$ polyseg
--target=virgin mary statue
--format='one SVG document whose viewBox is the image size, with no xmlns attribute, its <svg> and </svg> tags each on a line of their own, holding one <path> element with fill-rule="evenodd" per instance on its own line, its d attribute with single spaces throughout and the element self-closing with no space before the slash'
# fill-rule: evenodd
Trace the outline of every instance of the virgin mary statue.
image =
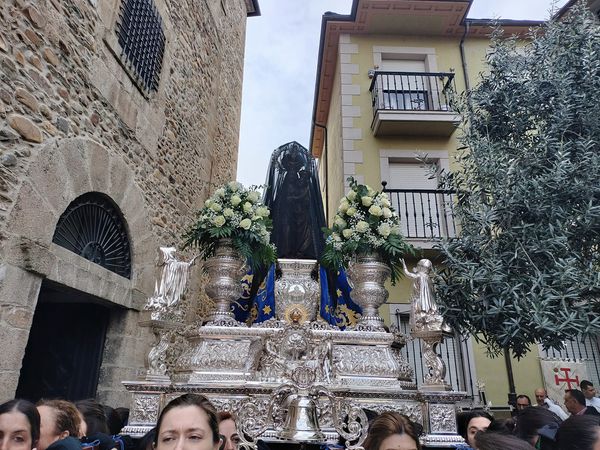
<svg viewBox="0 0 600 450">
<path fill-rule="evenodd" d="M 322 229 L 326 224 L 319 185 L 316 162 L 308 150 L 298 143 L 294 141 L 278 147 L 272 154 L 266 182 L 267 187 L 264 194 L 264 202 L 270 208 L 273 221 L 273 230 L 270 241 L 277 246 L 278 258 L 301 259 L 319 259 L 324 246 L 324 241 Z"/>
<path fill-rule="evenodd" d="M 316 161 L 305 147 L 296 142 L 292 141 L 277 148 L 272 154 L 268 171 L 263 201 L 270 209 L 273 222 L 273 230 L 271 234 L 271 242 L 276 245 L 278 259 L 300 259 L 319 260 L 325 244 L 322 228 L 326 227 L 326 222 L 319 184 Z M 318 273 L 321 289 L 320 316 L 330 324 L 342 327 L 354 322 L 359 309 L 349 297 L 349 289 L 343 271 L 328 271 L 320 266 Z M 274 293 L 275 267 L 273 266 L 265 273 L 257 273 L 252 275 L 251 287 L 239 302 L 239 307 L 234 312 L 239 321 L 260 322 L 273 317 L 275 308 Z"/>
</svg>

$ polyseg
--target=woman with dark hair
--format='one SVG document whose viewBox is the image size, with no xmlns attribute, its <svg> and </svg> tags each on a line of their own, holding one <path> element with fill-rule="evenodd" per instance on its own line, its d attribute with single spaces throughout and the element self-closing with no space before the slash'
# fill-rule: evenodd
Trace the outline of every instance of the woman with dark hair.
<svg viewBox="0 0 600 450">
<path fill-rule="evenodd" d="M 40 429 L 40 417 L 35 405 L 28 401 L 15 399 L 4 403 L 0 405 L 0 450 L 31 450 L 36 447 L 39 439 Z"/>
<path fill-rule="evenodd" d="M 121 429 L 125 427 L 127 425 L 129 416 L 129 408 L 122 407 L 118 407 L 114 410 L 120 420 L 121 428 Z"/>
<path fill-rule="evenodd" d="M 506 419 L 494 419 L 489 425 L 486 432 L 491 432 L 503 434 L 513 434 L 516 424 L 513 418 L 508 418 Z"/>
<path fill-rule="evenodd" d="M 75 402 L 76 407 L 82 415 L 85 426 L 85 436 L 92 436 L 98 433 L 109 434 L 109 430 L 105 413 L 103 407 L 93 399 L 86 399 Z"/>
<path fill-rule="evenodd" d="M 421 450 L 416 425 L 405 416 L 395 412 L 384 412 L 372 421 L 369 425 L 368 435 L 363 445 L 365 450 L 384 450 L 393 448 L 399 450 Z"/>
<path fill-rule="evenodd" d="M 471 448 L 477 448 L 474 438 L 476 433 L 481 431 L 485 431 L 492 422 L 493 418 L 490 414 L 482 410 L 472 410 L 470 411 L 462 412 L 457 415 L 457 422 L 458 432 L 468 444 Z"/>
<path fill-rule="evenodd" d="M 117 435 L 125 425 L 122 424 L 122 420 L 118 413 L 117 413 L 115 409 L 107 405 L 101 405 L 103 409 L 108 428 L 109 434 L 113 435 Z"/>
<path fill-rule="evenodd" d="M 600 417 L 593 415 L 582 415 L 580 416 L 573 416 L 564 421 L 559 427 L 557 435 L 557 446 L 558 450 L 600 450 Z"/>
<path fill-rule="evenodd" d="M 527 442 L 515 436 L 509 434 L 496 432 L 482 431 L 475 434 L 475 442 L 477 450 L 534 450 L 534 447 Z"/>
<path fill-rule="evenodd" d="M 540 407 L 529 407 L 520 411 L 516 417 L 516 424 L 514 434 L 539 449 L 544 450 L 556 450 L 555 435 L 562 421 L 557 415 L 547 409 Z"/>
<path fill-rule="evenodd" d="M 74 444 L 80 445 L 78 441 L 81 422 L 80 416 L 74 404 L 64 400 L 42 400 L 38 402 L 37 407 L 41 422 L 40 427 L 40 438 L 37 446 L 37 450 L 45 450 L 50 447 L 55 443 L 70 437 L 76 442 L 71 442 L 71 447 L 77 448 Z M 67 444 L 66 440 L 63 444 Z"/>
<path fill-rule="evenodd" d="M 196 394 L 185 394 L 172 400 L 162 411 L 157 422 L 154 444 L 156 450 L 169 450 L 177 448 L 181 450 L 218 450 L 221 441 L 219 433 L 218 418 L 216 409 L 206 397 Z"/>
<path fill-rule="evenodd" d="M 99 450 L 124 450 L 125 442 L 121 439 L 116 439 L 109 435 L 110 431 L 103 406 L 93 399 L 75 401 L 75 404 L 82 416 L 82 435 L 81 442 L 88 446 L 99 444 Z"/>
</svg>

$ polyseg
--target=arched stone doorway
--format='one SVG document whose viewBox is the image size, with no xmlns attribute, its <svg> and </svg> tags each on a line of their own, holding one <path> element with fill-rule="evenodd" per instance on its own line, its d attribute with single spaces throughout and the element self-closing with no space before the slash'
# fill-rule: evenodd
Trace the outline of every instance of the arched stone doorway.
<svg viewBox="0 0 600 450">
<path fill-rule="evenodd" d="M 103 346 L 100 368 L 94 382 L 98 383 L 98 398 L 109 404 L 127 403 L 120 381 L 135 377 L 135 370 L 142 366 L 149 339 L 148 332 L 137 327 L 138 313 L 153 287 L 154 269 L 154 255 L 158 239 L 152 231 L 147 212 L 148 202 L 136 181 L 135 173 L 122 158 L 92 140 L 77 138 L 51 142 L 41 148 L 20 188 L 15 206 L 7 219 L 0 264 L 0 306 L 3 319 L 0 323 L 0 341 L 6 342 L 5 356 L 0 362 L 0 397 L 9 398 L 15 395 L 23 367 L 25 381 L 28 363 L 24 356 L 35 313 L 56 309 L 60 305 L 57 315 L 80 317 L 90 314 L 102 315 L 102 308 L 106 309 L 108 316 Z M 107 256 L 98 252 L 97 243 L 75 252 L 54 241 L 55 230 L 63 214 L 77 198 L 97 193 L 116 206 L 122 215 L 130 240 L 130 277 L 97 263 Z M 86 304 L 89 311 L 74 311 Z"/>
<path fill-rule="evenodd" d="M 46 279 L 42 282 L 17 388 L 16 396 L 34 401 L 44 398 L 61 398 L 72 400 L 95 397 L 98 384 L 106 337 L 110 321 L 111 307 L 105 300 Z M 57 245 L 125 278 L 131 278 L 131 247 L 127 225 L 119 208 L 107 195 L 96 192 L 88 192 L 73 200 L 59 218 L 51 241 Z"/>
</svg>

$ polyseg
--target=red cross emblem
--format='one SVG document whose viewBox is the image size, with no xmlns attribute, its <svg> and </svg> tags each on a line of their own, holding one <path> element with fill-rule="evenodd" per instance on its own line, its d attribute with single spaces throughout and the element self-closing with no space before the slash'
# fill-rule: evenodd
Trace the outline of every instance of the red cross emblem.
<svg viewBox="0 0 600 450">
<path fill-rule="evenodd" d="M 578 388 L 579 384 L 579 377 L 575 375 L 575 378 L 571 378 L 569 377 L 569 373 L 571 370 L 571 368 L 558 368 L 560 369 L 555 369 L 555 372 L 561 371 L 564 372 L 564 378 L 560 378 L 558 377 L 560 376 L 555 374 L 555 383 L 558 387 L 562 382 L 567 383 L 568 389 L 574 389 L 571 385 L 571 383 L 575 383 L 575 389 Z"/>
</svg>

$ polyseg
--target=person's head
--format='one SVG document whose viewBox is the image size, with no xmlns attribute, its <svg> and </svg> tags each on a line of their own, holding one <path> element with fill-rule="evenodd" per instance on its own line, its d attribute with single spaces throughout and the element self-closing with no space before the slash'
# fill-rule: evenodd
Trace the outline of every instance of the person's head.
<svg viewBox="0 0 600 450">
<path fill-rule="evenodd" d="M 472 448 L 475 446 L 474 436 L 477 432 L 486 430 L 494 418 L 484 410 L 473 410 L 464 412 L 458 414 L 457 418 L 458 432 Z"/>
<path fill-rule="evenodd" d="M 155 427 L 150 430 L 143 436 L 139 440 L 137 444 L 136 450 L 154 450 L 154 443 L 156 436 L 156 429 Z"/>
<path fill-rule="evenodd" d="M 516 418 L 516 424 L 514 434 L 518 437 L 528 442 L 532 445 L 542 449 L 554 449 L 554 435 L 559 426 L 562 421 L 558 416 L 546 408 L 533 407 L 529 407 L 520 411 Z"/>
<path fill-rule="evenodd" d="M 37 450 L 46 450 L 52 443 L 70 436 L 75 438 L 79 438 L 80 421 L 80 417 L 77 410 L 74 405 L 70 402 L 62 400 L 40 400 L 37 405 L 37 409 L 40 416 L 41 423 L 40 428 L 40 438 L 37 446 Z"/>
<path fill-rule="evenodd" d="M 121 418 L 114 408 L 107 405 L 102 405 L 103 409 L 110 435 L 117 435 L 126 424 L 123 424 Z"/>
<path fill-rule="evenodd" d="M 583 393 L 579 390 L 575 389 L 565 390 L 564 402 L 566 410 L 574 415 L 577 414 L 586 407 L 585 397 Z"/>
<path fill-rule="evenodd" d="M 546 390 L 543 388 L 539 388 L 535 390 L 535 394 L 536 402 L 538 406 L 541 406 L 545 404 L 544 402 L 547 396 Z"/>
<path fill-rule="evenodd" d="M 235 420 L 233 416 L 230 412 L 218 412 L 219 426 L 219 433 L 223 440 L 223 445 L 221 450 L 236 450 L 238 445 L 241 441 L 239 435 L 237 431 L 236 424 Z"/>
<path fill-rule="evenodd" d="M 114 409 L 116 413 L 120 419 L 122 426 L 122 428 L 126 426 L 128 424 L 129 414 L 130 411 L 129 408 L 122 407 L 118 407 Z"/>
<path fill-rule="evenodd" d="M 184 394 L 168 403 L 162 411 L 157 422 L 154 443 L 156 450 L 218 450 L 220 441 L 217 411 L 212 403 L 204 396 L 196 394 Z"/>
<path fill-rule="evenodd" d="M 491 422 L 486 431 L 487 432 L 505 434 L 513 434 L 516 424 L 514 418 L 508 418 L 506 419 L 495 419 Z"/>
<path fill-rule="evenodd" d="M 405 416 L 395 412 L 384 412 L 377 417 L 369 424 L 368 435 L 363 445 L 366 450 L 387 450 L 391 449 L 398 450 L 419 450 L 421 449 L 415 425 Z"/>
<path fill-rule="evenodd" d="M 527 407 L 532 406 L 530 398 L 526 395 L 522 394 L 517 396 L 516 401 L 516 406 L 517 410 L 521 410 Z"/>
<path fill-rule="evenodd" d="M 28 401 L 15 399 L 4 403 L 0 405 L 0 450 L 32 450 L 38 444 L 40 429 L 40 417 L 35 405 Z"/>
<path fill-rule="evenodd" d="M 487 431 L 482 431 L 475 434 L 475 448 L 478 450 L 497 450 L 501 449 L 503 450 L 507 449 L 514 450 L 532 450 L 535 448 L 527 442 L 515 436 L 509 434 Z"/>
<path fill-rule="evenodd" d="M 85 428 L 85 435 L 89 436 L 93 436 L 99 433 L 109 434 L 109 429 L 103 407 L 98 402 L 93 399 L 86 399 L 75 402 L 75 405 L 81 414 L 84 423 L 81 428 Z"/>
<path fill-rule="evenodd" d="M 564 421 L 559 428 L 557 435 L 557 441 L 559 450 L 600 450 L 600 417 L 592 415 L 584 415 L 580 416 L 573 416 Z"/>
<path fill-rule="evenodd" d="M 591 399 L 595 397 L 596 395 L 596 390 L 592 383 L 591 382 L 587 380 L 583 380 L 580 384 L 580 388 L 586 399 Z"/>
</svg>

